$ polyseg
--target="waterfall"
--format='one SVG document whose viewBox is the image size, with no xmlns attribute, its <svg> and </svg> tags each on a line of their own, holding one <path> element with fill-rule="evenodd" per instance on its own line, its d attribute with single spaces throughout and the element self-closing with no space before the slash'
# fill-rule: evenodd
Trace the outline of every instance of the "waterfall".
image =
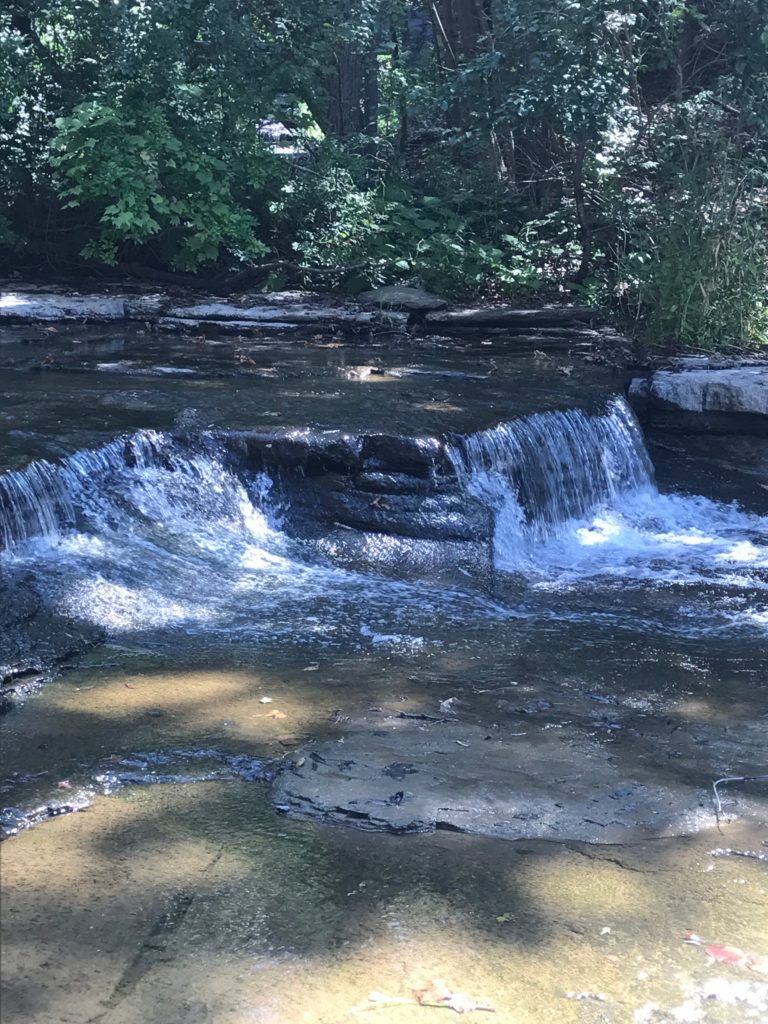
<svg viewBox="0 0 768 1024">
<path fill-rule="evenodd" d="M 99 449 L 79 451 L 56 464 L 43 460 L 33 462 L 23 470 L 0 474 L 0 550 L 37 536 L 50 537 L 76 524 L 81 500 L 86 490 L 96 491 L 108 474 L 128 468 L 140 469 L 155 466 L 171 467 L 171 441 L 167 436 L 154 431 L 141 431 L 129 437 L 118 438 Z"/>
<path fill-rule="evenodd" d="M 591 416 L 581 410 L 541 413 L 502 424 L 485 431 L 452 440 L 448 454 L 466 491 L 494 509 L 496 516 L 495 549 L 505 562 L 515 561 L 514 553 L 553 538 L 575 520 L 582 520 L 633 492 L 655 493 L 651 465 L 637 421 L 624 399 L 614 398 L 603 415 Z"/>
</svg>

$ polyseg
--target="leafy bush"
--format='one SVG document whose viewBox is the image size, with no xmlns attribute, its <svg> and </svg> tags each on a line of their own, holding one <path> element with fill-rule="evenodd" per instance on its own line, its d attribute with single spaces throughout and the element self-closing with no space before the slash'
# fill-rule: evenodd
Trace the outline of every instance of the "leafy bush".
<svg viewBox="0 0 768 1024">
<path fill-rule="evenodd" d="M 304 266 L 338 269 L 340 281 L 346 279 L 350 289 L 362 285 L 412 281 L 456 295 L 502 294 L 539 287 L 543 273 L 532 259 L 534 246 L 523 237 L 499 230 L 491 239 L 461 210 L 462 202 L 444 195 L 422 195 L 401 178 L 366 183 L 363 164 L 348 150 L 340 153 L 337 147 L 326 145 L 316 150 L 313 165 L 298 164 L 293 179 L 283 186 L 280 199 L 271 205 L 277 232 L 294 236 L 293 251 Z"/>
<path fill-rule="evenodd" d="M 293 278 L 354 289 L 368 283 L 419 282 L 457 298 L 567 292 L 591 303 L 619 305 L 638 333 L 662 344 L 731 345 L 765 340 L 768 180 L 767 0 L 643 3 L 621 0 L 543 4 L 537 0 L 446 0 L 424 6 L 401 0 L 328 0 L 245 4 L 240 0 L 99 4 L 89 0 L 26 0 L 0 6 L 0 219 L 0 257 L 6 268 L 52 269 L 77 266 L 77 253 L 103 264 L 135 259 L 156 268 L 231 270 L 270 254 L 255 278 L 276 265 Z"/>
<path fill-rule="evenodd" d="M 639 186 L 623 197 L 617 219 L 626 232 L 626 249 L 619 263 L 620 287 L 626 303 L 642 322 L 646 339 L 707 349 L 768 342 L 768 166 L 747 136 L 740 150 L 723 124 L 723 110 L 702 96 L 659 119 L 642 150 L 642 170 L 631 168 Z"/>
<path fill-rule="evenodd" d="M 235 251 L 250 259 L 265 253 L 266 247 L 256 238 L 254 215 L 234 201 L 226 163 L 196 145 L 191 130 L 174 132 L 160 108 L 147 104 L 127 111 L 96 101 L 78 105 L 70 116 L 56 119 L 57 135 L 52 141 L 50 163 L 55 170 L 54 184 L 66 208 L 80 208 L 98 218 L 98 233 L 81 252 L 84 257 L 113 264 L 128 247 L 139 247 L 153 240 L 165 254 L 170 265 L 190 271 L 217 261 L 224 251 Z"/>
<path fill-rule="evenodd" d="M 714 202 L 692 196 L 685 202 L 659 209 L 660 228 L 657 241 L 641 259 L 637 253 L 627 261 L 635 277 L 634 298 L 644 316 L 644 333 L 648 339 L 708 349 L 768 342 L 768 247 L 766 243 L 768 224 L 749 203 L 743 205 L 736 196 Z"/>
</svg>

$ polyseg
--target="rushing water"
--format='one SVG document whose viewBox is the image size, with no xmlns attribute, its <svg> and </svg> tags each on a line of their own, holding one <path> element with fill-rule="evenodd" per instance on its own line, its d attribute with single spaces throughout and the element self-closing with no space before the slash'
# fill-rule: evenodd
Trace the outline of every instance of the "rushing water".
<svg viewBox="0 0 768 1024">
<path fill-rule="evenodd" d="M 614 399 L 604 415 L 588 416 L 580 410 L 538 414 L 460 439 L 451 450 L 452 459 L 467 491 L 490 505 L 495 511 L 494 554 L 498 569 L 524 573 L 538 588 L 561 589 L 602 578 L 620 583 L 623 587 L 702 586 L 765 592 L 768 586 L 768 518 L 699 496 L 661 494 L 654 483 L 653 470 L 639 426 L 624 400 Z M 767 620 L 763 602 L 734 618 L 758 625 Z"/>
<path fill-rule="evenodd" d="M 704 950 L 681 943 L 686 927 L 710 940 L 765 955 L 763 863 L 709 858 L 715 845 L 759 849 L 765 828 L 753 818 L 686 839 L 644 838 L 620 847 L 554 842 L 505 843 L 476 836 L 381 836 L 284 819 L 270 806 L 263 787 L 230 766 L 286 764 L 304 740 L 348 758 L 356 736 L 387 743 L 405 712 L 415 736 L 435 746 L 447 714 L 459 739 L 435 751 L 435 776 L 464 769 L 462 801 L 487 799 L 468 779 L 489 749 L 505 751 L 510 771 L 527 770 L 573 801 L 559 775 L 564 758 L 590 791 L 617 774 L 617 811 L 637 780 L 681 803 L 695 829 L 715 825 L 709 795 L 714 777 L 764 774 L 768 527 L 756 486 L 751 509 L 657 484 L 642 434 L 622 399 L 580 410 L 571 391 L 559 412 L 550 396 L 539 411 L 479 416 L 444 424 L 450 457 L 468 502 L 480 502 L 492 513 L 492 569 L 464 564 L 444 578 L 422 571 L 392 571 L 393 545 L 416 563 L 422 542 L 365 533 L 365 564 L 337 558 L 335 546 L 297 529 L 280 475 L 248 471 L 233 459 L 222 430 L 172 434 L 155 420 L 99 445 L 73 412 L 61 431 L 85 448 L 21 467 L 0 477 L 0 572 L 34 584 L 53 609 L 104 628 L 108 642 L 5 721 L 5 804 L 46 807 L 50 799 L 90 802 L 90 812 L 51 821 L 10 840 L 5 857 L 9 1020 L 122 1024 L 161 1019 L 168 1024 L 317 1023 L 377 1017 L 416 1024 L 431 1013 L 412 994 L 434 979 L 496 1007 L 498 1020 L 668 1024 L 671 1019 L 733 1024 L 764 1018 L 768 988 L 759 973 L 729 965 L 710 967 Z M 146 764 L 163 764 L 175 752 L 185 753 L 170 777 L 208 779 L 193 786 L 124 787 L 108 799 L 97 795 L 119 782 L 148 782 Z M 410 756 L 394 750 L 391 790 L 409 790 Z M 755 782 L 743 790 L 756 806 L 763 789 Z M 113 401 L 140 398 L 135 381 Z M 386 429 L 388 412 L 382 399 L 376 429 Z M 427 416 L 424 434 L 441 433 Z"/>
<path fill-rule="evenodd" d="M 684 588 L 696 611 L 683 616 L 683 631 L 737 626 L 764 629 L 768 616 L 763 595 L 768 588 L 768 519 L 703 497 L 659 493 L 638 424 L 623 400 L 613 399 L 604 413 L 590 416 L 580 410 L 536 414 L 452 441 L 449 453 L 465 493 L 490 507 L 494 517 L 495 589 L 484 598 L 459 586 L 397 582 L 335 566 L 327 548 L 289 537 L 282 528 L 280 491 L 268 474 L 237 472 L 214 435 L 201 435 L 194 444 L 154 431 L 142 431 L 97 449 L 81 451 L 56 464 L 41 461 L 0 478 L 0 528 L 7 564 L 32 568 L 59 609 L 118 633 L 174 628 L 264 642 L 369 643 L 371 637 L 386 635 L 420 643 L 457 623 L 509 616 L 581 615 L 587 589 L 587 615 L 596 613 L 595 594 L 605 613 L 605 590 L 620 588 L 626 598 L 612 609 L 617 621 L 656 621 L 658 628 L 680 629 L 680 620 L 661 624 L 652 611 L 660 587 Z M 384 568 L 391 542 L 385 535 L 370 535 L 367 543 Z M 632 589 L 642 594 L 642 610 L 625 596 Z M 579 595 L 568 610 L 561 602 L 570 591 Z"/>
</svg>

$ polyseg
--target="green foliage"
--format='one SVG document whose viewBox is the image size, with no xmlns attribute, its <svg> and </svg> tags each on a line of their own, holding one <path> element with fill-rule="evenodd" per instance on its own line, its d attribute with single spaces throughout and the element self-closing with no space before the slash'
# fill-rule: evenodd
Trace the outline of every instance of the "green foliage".
<svg viewBox="0 0 768 1024">
<path fill-rule="evenodd" d="M 735 180 L 720 180 L 680 196 L 678 202 L 666 201 L 656 208 L 656 234 L 646 238 L 647 252 L 637 251 L 628 256 L 624 268 L 631 283 L 628 297 L 643 315 L 645 335 L 650 339 L 706 349 L 768 342 L 768 218 L 765 207 L 756 205 Z"/>
<path fill-rule="evenodd" d="M 655 123 L 624 158 L 623 176 L 631 175 L 635 187 L 614 194 L 613 217 L 623 230 L 624 246 L 617 263 L 618 288 L 626 304 L 642 324 L 646 338 L 670 344 L 682 344 L 706 349 L 768 342 L 768 161 L 750 131 L 734 134 L 728 113 L 707 94 L 658 111 Z"/>
<path fill-rule="evenodd" d="M 52 140 L 49 162 L 55 170 L 54 185 L 66 208 L 83 208 L 97 211 L 99 231 L 81 252 L 85 257 L 113 264 L 127 245 L 137 248 L 156 238 L 174 267 L 192 270 L 219 260 L 222 250 L 235 251 L 250 259 L 267 251 L 254 234 L 254 217 L 233 200 L 230 178 L 225 162 L 195 146 L 188 132 L 175 134 L 161 110 L 146 103 L 128 112 L 95 101 L 77 106 L 71 116 L 56 119 L 57 136 Z"/>
<path fill-rule="evenodd" d="M 325 146 L 315 167 L 298 171 L 294 180 L 284 185 L 280 200 L 272 204 L 272 214 L 288 228 L 301 224 L 292 246 L 304 264 L 339 269 L 341 276 L 347 268 L 354 268 L 353 284 L 377 284 L 414 281 L 463 296 L 494 292 L 501 295 L 539 287 L 542 276 L 530 257 L 534 246 L 512 234 L 502 233 L 491 241 L 479 231 L 463 207 L 462 196 L 423 195 L 400 181 L 381 181 L 370 187 L 359 181 L 360 162 Z"/>
<path fill-rule="evenodd" d="M 706 346 L 749 344 L 766 339 L 766 208 L 768 204 L 768 0 L 486 0 L 329 0 L 246 4 L 239 0 L 139 0 L 131 4 L 75 0 L 14 0 L 0 9 L 0 256 L 12 267 L 72 267 L 79 260 L 109 264 L 138 260 L 159 270 L 226 271 L 276 259 L 294 275 L 354 289 L 368 283 L 419 282 L 453 297 L 513 297 L 536 291 L 613 307 L 652 342 Z M 263 124 L 278 121 L 288 126 L 289 144 L 268 141 Z"/>
</svg>

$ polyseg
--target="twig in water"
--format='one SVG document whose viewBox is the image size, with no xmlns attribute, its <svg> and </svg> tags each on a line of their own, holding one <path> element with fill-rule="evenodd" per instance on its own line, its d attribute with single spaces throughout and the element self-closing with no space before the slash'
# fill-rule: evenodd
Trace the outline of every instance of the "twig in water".
<svg viewBox="0 0 768 1024">
<path fill-rule="evenodd" d="M 768 780 L 768 775 L 759 775 L 750 777 L 727 777 L 721 778 L 713 782 L 712 785 L 714 796 L 715 809 L 717 826 L 720 827 L 720 816 L 722 812 L 721 802 L 717 787 L 722 784 L 733 782 L 740 782 L 738 783 Z"/>
</svg>

